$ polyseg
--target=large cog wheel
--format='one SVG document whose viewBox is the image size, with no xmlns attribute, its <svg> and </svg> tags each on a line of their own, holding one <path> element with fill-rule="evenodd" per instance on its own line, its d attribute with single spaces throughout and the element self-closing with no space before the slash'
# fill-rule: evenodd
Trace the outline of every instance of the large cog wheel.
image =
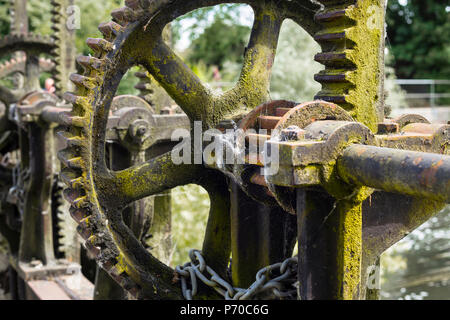
<svg viewBox="0 0 450 320">
<path fill-rule="evenodd" d="M 26 70 L 26 57 L 20 57 L 16 58 L 13 58 L 0 64 L 0 78 L 3 78 L 15 73 L 19 73 L 24 74 Z M 55 66 L 55 65 L 50 59 L 43 58 L 39 59 L 39 68 L 44 72 L 51 72 Z"/>
<path fill-rule="evenodd" d="M 4 87 L 0 87 L 0 100 L 8 105 L 16 102 L 27 93 L 36 90 L 40 90 L 39 79 L 39 75 L 41 71 L 41 67 L 45 67 L 45 71 L 47 71 L 48 64 L 42 59 L 37 58 L 42 54 L 49 54 L 54 47 L 54 42 L 52 38 L 45 36 L 30 34 L 14 34 L 0 38 L 0 55 L 6 55 L 21 51 L 25 52 L 26 56 L 24 73 L 25 81 L 23 87 L 16 89 L 11 89 Z"/>
<path fill-rule="evenodd" d="M 322 9 L 317 1 L 262 1 L 250 0 L 233 2 L 249 4 L 255 12 L 255 20 L 240 79 L 234 88 L 219 96 L 204 85 L 162 39 L 161 34 L 164 26 L 173 20 L 195 9 L 230 2 L 217 0 L 167 0 L 143 1 L 129 0 L 124 7 L 112 13 L 113 21 L 100 25 L 99 29 L 104 35 L 104 39 L 88 39 L 87 44 L 94 52 L 95 56 L 81 57 L 77 61 L 86 69 L 83 75 L 74 74 L 70 78 L 77 88 L 76 94 L 67 93 L 64 98 L 73 104 L 72 114 L 66 120 L 70 127 L 70 132 L 61 133 L 69 146 L 58 155 L 65 167 L 61 173 L 61 177 L 69 187 L 65 190 L 66 199 L 71 203 L 71 215 L 79 224 L 79 232 L 86 241 L 86 246 L 97 258 L 98 263 L 126 289 L 138 298 L 168 299 L 182 298 L 177 284 L 173 283 L 174 271 L 153 257 L 133 235 L 130 229 L 124 224 L 121 213 L 124 208 L 134 201 L 184 184 L 195 183 L 206 186 L 212 202 L 203 251 L 208 264 L 215 263 L 224 274 L 230 257 L 228 212 L 218 191 L 227 194 L 223 174 L 214 170 L 215 178 L 219 183 L 211 186 L 212 170 L 200 165 L 183 164 L 175 165 L 169 153 L 153 159 L 141 165 L 118 172 L 107 170 L 105 158 L 105 138 L 106 124 L 112 100 L 122 77 L 133 65 L 142 65 L 163 87 L 188 116 L 192 122 L 202 120 L 203 130 L 216 127 L 223 120 L 240 120 L 251 110 L 269 100 L 270 75 L 282 22 L 288 18 L 292 19 L 312 35 L 324 29 L 314 19 L 314 13 Z M 358 23 L 352 26 L 353 30 L 360 31 L 359 20 L 366 16 L 357 10 L 361 1 L 322 1 L 325 13 L 341 4 L 345 12 L 351 9 L 352 19 Z M 348 97 L 343 106 L 357 118 L 363 109 L 354 108 L 347 89 L 340 85 L 330 86 Z M 355 50 L 350 54 L 355 60 L 363 59 L 364 52 Z M 341 76 L 323 82 L 326 93 L 329 81 L 343 81 Z M 221 243 L 220 248 L 211 243 L 214 236 Z M 361 66 L 352 64 L 352 72 L 358 73 Z M 353 38 L 355 48 L 362 44 L 357 38 Z M 359 88 L 356 81 L 351 88 Z M 340 28 L 339 22 L 332 22 Z"/>
</svg>

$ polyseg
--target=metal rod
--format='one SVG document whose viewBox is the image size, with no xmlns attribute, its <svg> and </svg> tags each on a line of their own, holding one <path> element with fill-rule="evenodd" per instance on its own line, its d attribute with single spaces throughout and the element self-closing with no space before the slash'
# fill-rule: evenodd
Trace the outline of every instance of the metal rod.
<svg viewBox="0 0 450 320">
<path fill-rule="evenodd" d="M 352 145 L 345 150 L 343 155 L 338 161 L 338 172 L 342 179 L 348 183 L 361 186 L 366 186 L 385 191 L 423 197 L 449 203 L 450 201 L 450 156 L 444 155 L 400 150 L 362 145 Z"/>
<path fill-rule="evenodd" d="M 50 150 L 54 150 L 54 131 L 48 126 L 42 127 L 32 122 L 28 127 L 28 136 L 30 164 L 29 168 L 31 173 L 30 180 L 27 184 L 25 190 L 24 209 L 19 254 L 19 258 L 20 262 L 30 262 L 34 259 L 41 260 L 44 264 L 48 264 L 54 260 L 54 249 L 52 231 L 51 200 L 53 180 L 54 176 L 54 169 L 52 161 L 55 157 Z"/>
<path fill-rule="evenodd" d="M 43 120 L 48 123 L 55 123 L 61 125 L 68 125 L 66 118 L 70 113 L 71 110 L 67 108 L 55 107 L 45 107 L 42 111 L 41 116 L 42 120 Z"/>
</svg>

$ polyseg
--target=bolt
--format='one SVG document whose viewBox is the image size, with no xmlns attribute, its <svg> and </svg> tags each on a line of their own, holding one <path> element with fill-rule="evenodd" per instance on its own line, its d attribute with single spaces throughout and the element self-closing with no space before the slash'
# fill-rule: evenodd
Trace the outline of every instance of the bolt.
<svg viewBox="0 0 450 320">
<path fill-rule="evenodd" d="M 304 138 L 306 134 L 306 131 L 296 126 L 290 126 L 287 128 L 282 130 L 281 133 L 281 141 L 296 141 L 300 140 Z"/>
<path fill-rule="evenodd" d="M 378 134 L 382 134 L 397 133 L 399 132 L 399 124 L 394 122 L 385 122 L 381 123 L 378 123 Z"/>
<path fill-rule="evenodd" d="M 167 115 L 174 114 L 174 111 L 169 107 L 166 107 L 162 108 L 162 109 L 160 113 L 163 115 Z"/>
<path fill-rule="evenodd" d="M 141 137 L 145 135 L 147 132 L 147 128 L 144 126 L 140 126 L 137 130 L 136 135 Z"/>
<path fill-rule="evenodd" d="M 217 129 L 224 133 L 227 130 L 235 130 L 237 129 L 237 125 L 236 125 L 235 121 L 231 120 L 223 120 L 216 126 L 216 130 Z"/>
<path fill-rule="evenodd" d="M 42 262 L 39 260 L 33 260 L 30 262 L 30 266 L 34 268 L 38 268 L 38 267 L 42 266 Z"/>
</svg>

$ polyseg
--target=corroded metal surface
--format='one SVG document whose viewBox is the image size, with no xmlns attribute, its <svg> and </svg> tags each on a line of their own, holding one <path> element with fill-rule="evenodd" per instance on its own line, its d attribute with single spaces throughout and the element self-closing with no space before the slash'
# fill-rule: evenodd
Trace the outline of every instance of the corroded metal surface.
<svg viewBox="0 0 450 320">
<path fill-rule="evenodd" d="M 78 88 L 77 95 L 65 95 L 74 105 L 72 120 L 71 140 L 80 142 L 79 147 L 87 151 L 80 153 L 74 148 L 68 149 L 60 158 L 73 172 L 73 182 L 69 183 L 70 188 L 67 192 L 67 197 L 75 211 L 88 218 L 79 223 L 91 237 L 86 241 L 97 254 L 99 262 L 123 285 L 139 297 L 180 297 L 179 291 L 172 283 L 172 271 L 161 264 L 144 249 L 121 223 L 120 213 L 113 209 L 144 197 L 184 183 L 195 182 L 205 185 L 213 198 L 220 202 L 212 206 L 204 250 L 206 258 L 225 268 L 228 262 L 230 244 L 222 242 L 220 247 L 214 243 L 219 238 L 229 239 L 224 211 L 229 209 L 229 199 L 220 199 L 224 194 L 215 196 L 214 191 L 222 189 L 214 181 L 222 181 L 219 175 L 209 177 L 213 182 L 205 181 L 209 170 L 200 166 L 174 166 L 168 153 L 143 165 L 121 171 L 111 180 L 100 172 L 107 172 L 98 159 L 103 158 L 102 148 L 105 130 L 101 120 L 94 113 L 106 115 L 109 111 L 108 100 L 112 100 L 112 95 L 100 100 L 96 97 L 101 91 L 93 90 L 96 85 L 106 88 L 105 92 L 114 92 L 119 79 L 116 71 L 109 70 L 104 62 L 107 58 L 130 62 L 130 65 L 111 63 L 124 71 L 134 64 L 142 64 L 167 91 L 186 113 L 191 121 L 203 119 L 204 129 L 213 127 L 223 119 L 240 116 L 268 99 L 269 74 L 258 72 L 263 68 L 271 67 L 281 21 L 288 17 L 281 13 L 291 4 L 287 2 L 276 8 L 272 2 L 264 3 L 249 1 L 256 11 L 256 20 L 245 60 L 244 75 L 232 94 L 217 97 L 206 87 L 199 80 L 161 40 L 159 34 L 141 31 L 141 27 L 147 30 L 162 30 L 147 25 L 148 17 L 158 12 L 164 12 L 160 19 L 155 19 L 149 24 L 165 24 L 176 17 L 164 0 L 142 5 L 129 0 L 126 7 L 113 12 L 114 21 L 100 26 L 105 39 L 89 39 L 87 43 L 94 51 L 95 57 L 84 57 L 79 61 L 86 69 L 83 76 L 75 75 L 71 78 Z M 176 4 L 181 8 L 175 15 L 181 15 L 201 6 L 217 4 L 221 1 L 192 2 Z M 303 13 L 298 10 L 290 10 L 290 16 L 296 15 L 296 20 L 311 29 L 312 15 L 302 22 Z M 100 237 L 97 230 L 105 231 L 104 222 L 106 218 L 114 225 L 110 229 L 116 239 L 121 239 L 114 244 L 113 239 L 104 231 Z M 121 184 L 119 196 L 113 199 L 107 194 L 112 184 Z M 142 34 L 147 40 L 137 43 L 132 42 L 136 34 Z M 92 128 L 87 125 L 90 117 L 94 120 Z M 90 104 L 95 100 L 100 104 L 94 107 Z M 274 13 L 277 19 L 269 19 Z M 124 60 L 120 56 L 133 57 Z M 153 52 L 151 56 L 143 52 Z M 110 250 L 102 250 L 106 245 Z M 82 161 L 76 161 L 81 155 Z M 128 35 L 125 39 L 120 35 Z M 115 246 L 121 246 L 120 251 Z"/>
<path fill-rule="evenodd" d="M 181 299 L 181 292 L 172 270 L 151 254 L 140 240 L 140 231 L 146 213 L 139 206 L 142 199 L 180 185 L 195 183 L 204 186 L 210 195 L 211 209 L 202 252 L 207 262 L 222 276 L 226 276 L 231 251 L 233 256 L 232 280 L 240 284 L 250 283 L 251 274 L 264 265 L 289 255 L 295 232 L 295 218 L 298 225 L 300 297 L 306 299 L 356 299 L 364 297 L 365 269 L 384 245 L 375 242 L 376 254 L 367 254 L 365 215 L 365 202 L 374 190 L 363 183 L 348 183 L 338 166 L 339 161 L 352 144 L 428 152 L 447 153 L 449 136 L 438 136 L 447 128 L 434 126 L 415 116 L 384 120 L 383 110 L 384 20 L 385 2 L 380 0 L 360 1 L 322 1 L 322 10 L 316 1 L 244 1 L 255 10 L 255 20 L 240 79 L 233 89 L 220 95 L 213 92 L 190 70 L 162 39 L 160 30 L 174 19 L 197 8 L 227 2 L 218 0 L 141 2 L 131 0 L 125 2 L 126 6 L 112 13 L 113 21 L 100 25 L 104 39 L 88 39 L 87 43 L 94 55 L 77 59 L 84 70 L 82 75 L 75 74 L 70 77 L 77 90 L 64 96 L 73 106 L 72 112 L 63 114 L 59 119 L 71 129 L 63 134 L 68 147 L 58 155 L 64 167 L 61 175 L 68 186 L 65 194 L 86 246 L 102 268 L 136 298 Z M 149 111 L 111 110 L 115 93 L 123 75 L 134 65 L 142 65 L 186 113 L 192 132 L 196 133 L 195 121 L 202 121 L 200 133 L 208 129 L 266 129 L 268 134 L 250 135 L 247 141 L 260 141 L 271 150 L 280 149 L 280 169 L 276 175 L 262 177 L 257 170 L 268 165 L 268 160 L 258 155 L 256 164 L 220 166 L 187 163 L 175 164 L 169 151 L 148 159 L 130 146 L 151 144 L 158 131 L 149 133 L 149 128 L 159 128 L 157 117 Z M 325 101 L 316 101 L 295 107 L 295 103 L 279 101 L 268 103 L 270 76 L 281 24 L 285 18 L 291 18 L 313 36 L 323 49 L 315 59 L 325 65 L 325 70 L 315 77 L 323 86 L 317 97 Z M 118 170 L 108 166 L 106 144 L 108 139 L 122 141 L 130 151 L 137 152 L 133 159 Z M 418 206 L 425 205 L 427 214 L 431 214 L 440 204 L 432 200 L 417 203 L 406 214 L 416 215 Z M 136 220 L 127 224 L 124 218 L 124 208 L 135 206 Z M 380 217 L 379 225 L 388 230 L 389 221 Z M 384 243 L 391 243 L 399 237 L 395 233 Z M 115 130 L 108 126 L 108 116 L 114 124 Z M 198 154 L 189 154 L 191 160 L 198 159 Z M 270 133 L 280 132 L 270 141 Z M 273 218 L 278 211 L 283 219 Z M 249 251 L 252 255 L 251 261 L 245 257 Z M 199 146 L 191 140 L 191 147 Z M 247 160 L 252 155 L 246 150 Z"/>
<path fill-rule="evenodd" d="M 75 0 L 51 0 L 52 12 L 52 37 L 55 43 L 55 46 L 52 52 L 53 60 L 55 64 L 53 75 L 55 79 L 55 87 L 58 95 L 62 96 L 64 92 L 72 89 L 69 79 L 69 74 L 75 70 L 75 58 L 77 54 L 75 44 L 75 35 L 76 27 L 75 22 L 76 16 L 70 18 L 74 21 L 69 21 L 69 13 L 75 14 L 74 9 Z M 69 11 L 70 8 L 73 11 Z"/>
<path fill-rule="evenodd" d="M 375 189 L 412 195 L 418 197 L 422 197 L 448 203 L 450 202 L 450 156 L 444 157 L 437 154 L 399 150 L 360 145 L 354 145 L 347 148 L 340 159 L 338 165 L 339 171 L 343 173 L 339 176 L 344 179 L 347 183 L 368 186 Z"/>
<path fill-rule="evenodd" d="M 424 198 L 423 203 L 410 206 L 400 200 L 398 204 L 410 208 L 403 213 L 421 220 L 419 210 L 427 218 L 431 212 L 436 213 L 448 199 L 448 150 L 448 125 L 434 125 L 417 116 L 404 116 L 397 120 L 388 120 L 383 123 L 396 124 L 396 130 L 383 130 L 383 134 L 374 135 L 366 126 L 355 122 L 328 120 L 313 122 L 305 127 L 301 121 L 296 122 L 304 131 L 300 138 L 296 137 L 290 141 L 272 139 L 267 142 L 269 148 L 278 148 L 280 156 L 280 169 L 276 175 L 266 177 L 270 185 L 285 187 L 297 187 L 297 210 L 299 230 L 299 270 L 302 298 L 308 299 L 353 298 L 364 297 L 365 289 L 361 284 L 365 279 L 364 272 L 374 258 L 373 249 L 380 253 L 386 242 L 393 244 L 399 240 L 398 233 L 384 234 L 390 228 L 385 218 L 378 220 L 378 246 L 372 241 L 366 245 L 364 219 L 374 211 L 361 205 L 373 192 L 372 188 L 411 195 L 418 198 Z M 272 192 L 287 205 L 294 203 L 282 190 L 272 187 Z M 403 229 L 409 232 L 419 225 L 405 223 Z M 395 216 L 397 205 L 392 205 L 389 211 Z M 320 281 L 327 274 L 334 274 L 326 278 L 328 282 Z M 312 190 L 304 187 L 324 188 L 320 190 Z M 383 197 L 370 201 L 383 202 Z M 420 123 L 411 123 L 415 119 Z"/>
</svg>

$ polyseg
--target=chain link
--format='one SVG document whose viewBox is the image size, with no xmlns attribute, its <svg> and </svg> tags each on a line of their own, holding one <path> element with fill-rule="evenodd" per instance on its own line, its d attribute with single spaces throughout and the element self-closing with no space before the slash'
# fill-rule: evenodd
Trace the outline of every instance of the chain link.
<svg viewBox="0 0 450 320">
<path fill-rule="evenodd" d="M 227 300 L 271 300 L 275 299 L 288 300 L 297 299 L 298 284 L 297 277 L 297 270 L 298 262 L 297 257 L 288 258 L 283 262 L 277 263 L 263 268 L 256 273 L 256 280 L 248 289 L 234 287 L 228 282 L 221 277 L 212 269 L 207 265 L 200 251 L 196 250 L 192 250 L 188 253 L 191 261 L 181 266 L 176 266 L 176 271 L 180 277 L 183 296 L 187 300 L 192 300 L 194 296 L 198 293 L 198 279 L 207 286 L 212 288 Z"/>
</svg>

